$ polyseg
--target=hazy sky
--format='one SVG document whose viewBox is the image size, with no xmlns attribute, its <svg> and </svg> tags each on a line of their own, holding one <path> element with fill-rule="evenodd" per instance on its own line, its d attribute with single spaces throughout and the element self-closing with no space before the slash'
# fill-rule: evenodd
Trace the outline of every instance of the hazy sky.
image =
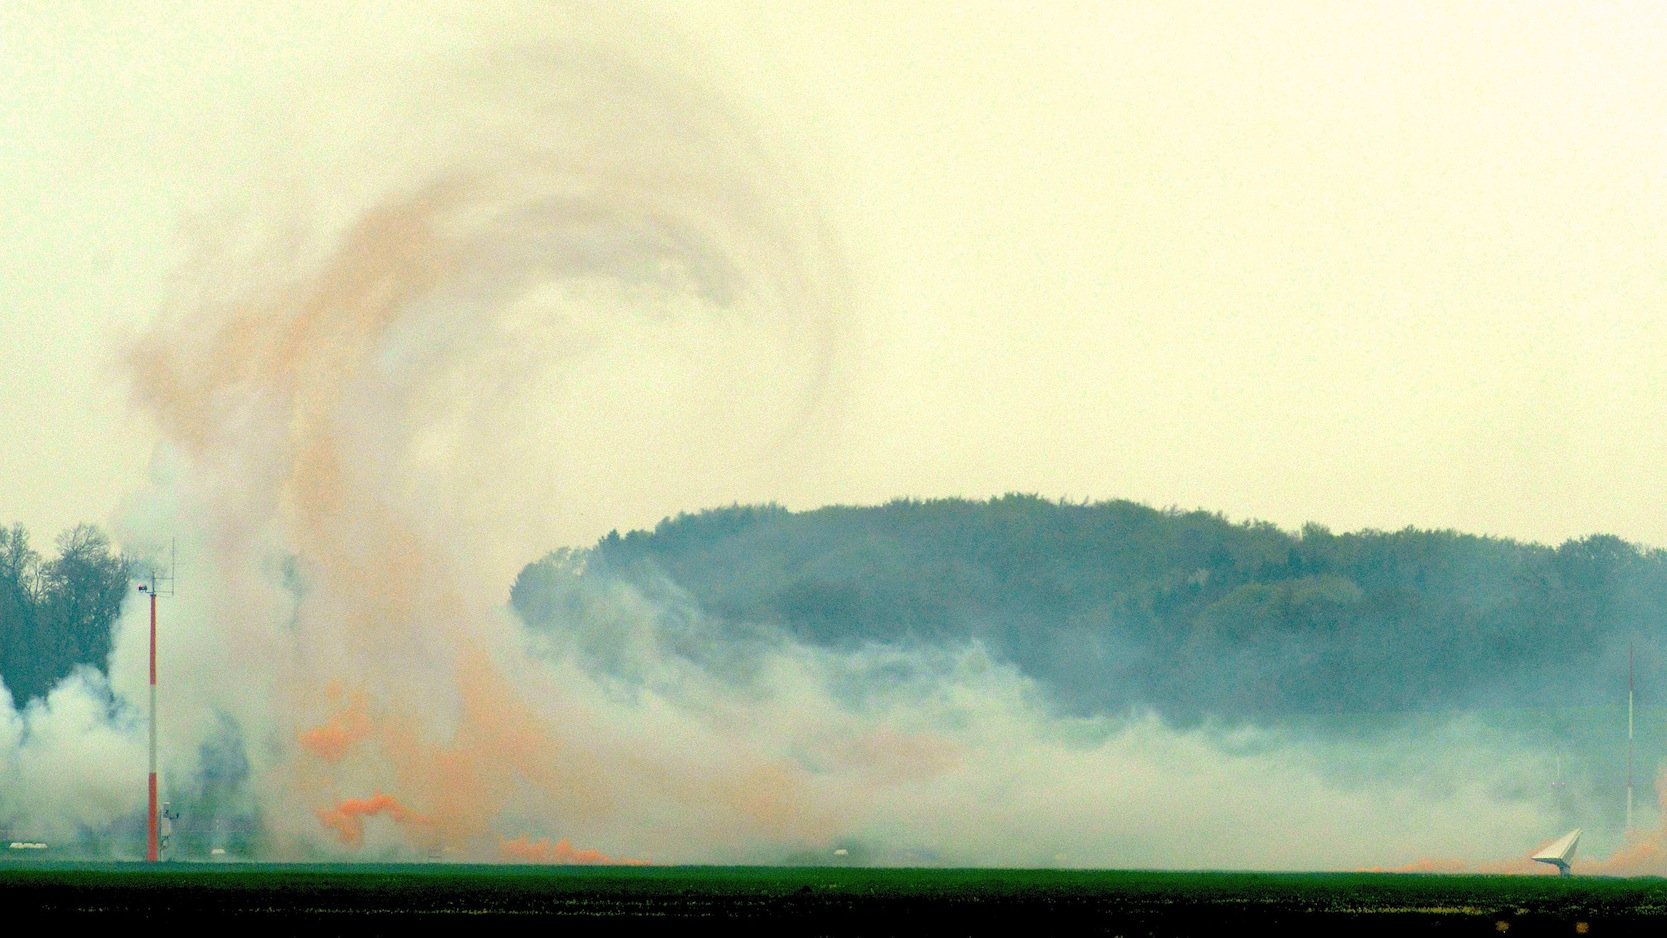
<svg viewBox="0 0 1667 938">
<path fill-rule="evenodd" d="M 173 276 L 249 197 L 302 180 L 353 201 L 385 179 L 372 154 L 424 148 L 404 121 L 449 68 L 567 32 L 656 50 L 732 98 L 761 141 L 788 161 L 846 267 L 823 417 L 806 418 L 795 446 L 737 446 L 727 404 L 685 409 L 677 432 L 623 433 L 663 402 L 657 359 L 723 376 L 729 401 L 781 394 L 768 372 L 753 389 L 759 344 L 713 338 L 699 350 L 639 346 L 626 379 L 600 398 L 596 431 L 574 437 L 587 508 L 551 525 L 550 547 L 712 504 L 776 499 L 793 506 L 1013 491 L 1203 508 L 1295 526 L 1313 519 L 1337 528 L 1447 527 L 1551 542 L 1597 530 L 1667 546 L 1667 397 L 1660 394 L 1667 357 L 1667 12 L 1659 4 L 1311 3 L 647 3 L 621 13 L 532 4 L 122 4 L 11 1 L 0 8 L 0 521 L 24 522 L 42 543 L 76 520 L 108 521 L 144 483 L 157 431 L 130 405 L 123 349 L 166 305 Z"/>
</svg>

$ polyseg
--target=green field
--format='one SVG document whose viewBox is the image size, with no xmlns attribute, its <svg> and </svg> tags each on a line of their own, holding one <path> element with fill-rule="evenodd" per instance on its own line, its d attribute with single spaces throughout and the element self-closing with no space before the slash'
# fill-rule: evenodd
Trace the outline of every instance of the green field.
<svg viewBox="0 0 1667 938">
<path fill-rule="evenodd" d="M 1659 932 L 1667 914 L 1667 880 L 1449 875 L 715 867 L 615 868 L 606 867 L 226 865 L 0 865 L 0 905 L 10 923 L 112 925 L 171 922 L 191 930 L 207 927 L 330 934 L 435 932 L 480 923 L 498 930 L 617 932 L 717 924 L 730 934 L 997 934 L 1201 935 L 1243 930 L 1300 933 L 1492 935 L 1609 935 Z"/>
</svg>

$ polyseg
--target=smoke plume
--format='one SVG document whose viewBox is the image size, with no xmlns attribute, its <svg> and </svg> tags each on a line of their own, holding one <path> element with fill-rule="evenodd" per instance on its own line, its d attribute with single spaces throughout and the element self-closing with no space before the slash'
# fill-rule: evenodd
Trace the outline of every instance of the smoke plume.
<svg viewBox="0 0 1667 938">
<path fill-rule="evenodd" d="M 714 823 L 774 833 L 810 824 L 796 805 L 803 775 L 768 750 L 737 739 L 724 766 L 694 766 L 635 741 L 578 676 L 533 672 L 483 578 L 502 557 L 474 507 L 503 497 L 527 500 L 534 516 L 579 496 L 556 477 L 504 484 L 518 451 L 573 445 L 562 420 L 610 396 L 605 385 L 716 384 L 709 406 L 735 406 L 747 432 L 773 442 L 815 408 L 826 377 L 839 300 L 837 263 L 816 219 L 756 131 L 699 84 L 601 46 L 565 43 L 514 51 L 425 102 L 476 133 L 447 140 L 419 134 L 415 178 L 399 179 L 336 231 L 311 232 L 304 217 L 279 217 L 281 236 L 212 247 L 156 327 L 132 353 L 138 399 L 160 428 L 179 508 L 200 526 L 192 551 L 212 565 L 193 582 L 201 605 L 181 613 L 215 635 L 194 660 L 172 655 L 168 698 L 230 716 L 250 743 L 256 802 L 279 855 L 313 848 L 322 829 L 350 848 L 386 837 L 452 856 L 494 858 L 505 835 L 620 834 L 581 819 L 615 817 L 642 804 L 623 792 L 648 786 L 650 798 L 701 796 Z M 638 363 L 626 342 L 687 340 L 753 367 L 769 386 L 766 405 L 749 411 L 695 362 Z M 511 805 L 541 804 L 526 830 L 499 830 Z M 190 717 L 175 717 L 173 741 L 191 738 Z M 616 410 L 610 420 L 655 422 Z"/>
</svg>

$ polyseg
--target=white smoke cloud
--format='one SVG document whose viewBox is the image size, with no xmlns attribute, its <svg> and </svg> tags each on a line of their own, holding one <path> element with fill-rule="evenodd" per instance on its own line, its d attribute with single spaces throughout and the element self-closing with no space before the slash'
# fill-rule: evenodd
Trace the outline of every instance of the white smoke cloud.
<svg viewBox="0 0 1667 938">
<path fill-rule="evenodd" d="M 60 840 L 88 830 L 102 830 L 134 811 L 134 792 L 143 797 L 146 771 L 145 726 L 137 712 L 114 698 L 103 676 L 90 668 L 77 668 L 44 698 L 32 701 L 21 713 L 12 707 L 10 694 L 0 694 L 0 828 L 10 828 L 10 839 L 20 838 Z"/>
<path fill-rule="evenodd" d="M 579 660 L 573 680 L 593 679 L 626 725 L 664 719 L 651 736 L 699 740 L 692 752 L 728 751 L 737 732 L 752 745 L 769 747 L 806 774 L 802 813 L 819 821 L 792 855 L 828 859 L 841 845 L 867 862 L 1047 866 L 1351 869 L 1407 865 L 1432 856 L 1477 865 L 1509 860 L 1513 843 L 1530 847 L 1559 813 L 1541 777 L 1550 755 L 1529 742 L 1472 716 L 1429 717 L 1397 727 L 1378 718 L 1372 740 L 1274 727 L 1207 725 L 1179 731 L 1148 713 L 1065 719 L 1051 709 L 1041 688 L 1011 667 L 992 660 L 978 647 L 905 650 L 875 646 L 845 651 L 807 647 L 778 636 L 736 650 L 725 636 L 698 634 L 709 626 L 666 594 L 651 601 L 611 583 L 603 600 L 585 605 L 585 617 L 535 639 L 535 652 L 566 667 Z M 739 843 L 670 840 L 657 844 L 656 857 L 688 862 L 780 860 L 785 844 L 772 844 L 774 855 L 738 851 Z M 653 824 L 636 836 L 656 837 Z"/>
</svg>

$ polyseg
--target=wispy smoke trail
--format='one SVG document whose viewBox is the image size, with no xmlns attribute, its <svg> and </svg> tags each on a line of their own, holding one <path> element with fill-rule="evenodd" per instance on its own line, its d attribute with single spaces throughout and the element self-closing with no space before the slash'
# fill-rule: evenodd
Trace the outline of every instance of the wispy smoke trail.
<svg viewBox="0 0 1667 938">
<path fill-rule="evenodd" d="M 317 814 L 321 825 L 336 832 L 345 846 L 360 847 L 364 839 L 364 819 L 369 816 L 385 814 L 400 825 L 431 826 L 432 820 L 415 815 L 390 795 L 378 792 L 366 799 L 347 799 L 334 806 L 318 809 Z"/>
<path fill-rule="evenodd" d="M 220 624 L 221 649 L 175 678 L 195 708 L 226 710 L 257 743 L 259 802 L 283 852 L 317 839 L 303 820 L 313 816 L 352 846 L 363 842 L 365 819 L 383 815 L 454 856 L 492 856 L 502 833 L 491 828 L 507 806 L 524 796 L 548 806 L 539 834 L 572 818 L 620 811 L 617 777 L 656 777 L 661 788 L 697 787 L 718 815 L 741 814 L 767 830 L 796 825 L 771 799 L 790 798 L 794 773 L 744 750 L 715 777 L 629 745 L 571 688 L 521 678 L 510 625 L 481 597 L 480 566 L 457 554 L 490 541 L 456 505 L 494 497 L 489 489 L 435 489 L 429 477 L 468 462 L 469 450 L 521 432 L 559 448 L 563 433 L 500 424 L 494 411 L 560 383 L 563 367 L 618 331 L 737 337 L 714 370 L 737 364 L 784 378 L 749 431 L 776 438 L 816 402 L 828 372 L 839 299 L 837 264 L 813 214 L 749 125 L 695 82 L 590 45 L 514 52 L 460 92 L 427 103 L 492 129 L 432 158 L 424 180 L 407 181 L 366 209 L 321 252 L 297 251 L 283 267 L 284 243 L 257 243 L 258 258 L 194 272 L 201 281 L 131 355 L 140 399 L 170 442 L 182 507 L 202 525 L 200 547 L 214 563 L 198 613 Z M 190 687 L 198 670 L 252 672 L 240 687 Z M 521 495 L 559 504 L 579 493 L 521 488 Z M 542 397 L 581 402 L 593 388 L 559 389 Z M 622 370 L 608 380 L 652 384 L 656 375 Z M 754 792 L 745 779 L 766 779 L 777 795 Z M 495 466 L 489 488 L 515 472 Z"/>
</svg>

